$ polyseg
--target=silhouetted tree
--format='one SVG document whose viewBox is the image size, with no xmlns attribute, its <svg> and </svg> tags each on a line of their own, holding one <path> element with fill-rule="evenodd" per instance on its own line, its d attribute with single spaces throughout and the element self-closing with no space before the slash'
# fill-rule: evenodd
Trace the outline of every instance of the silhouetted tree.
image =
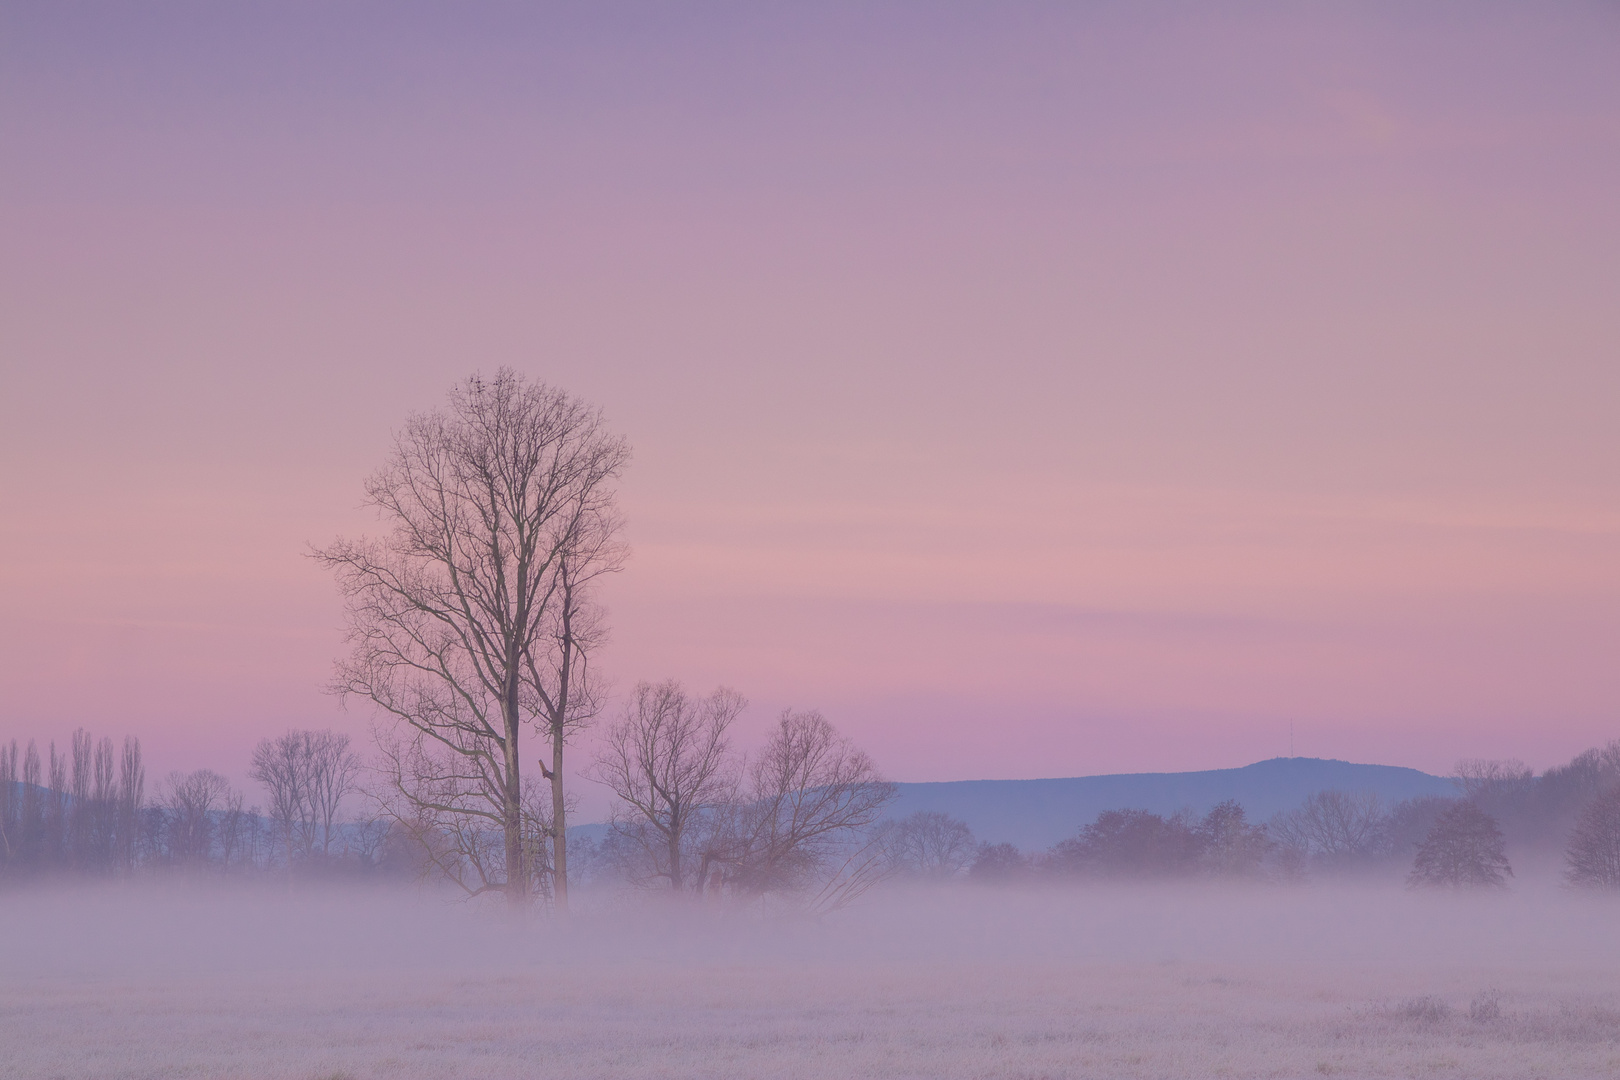
<svg viewBox="0 0 1620 1080">
<path fill-rule="evenodd" d="M 747 892 L 820 889 L 813 902 L 835 907 L 878 879 L 883 865 L 882 854 L 865 834 L 895 795 L 895 785 L 882 779 L 871 759 L 844 737 L 818 712 L 783 712 L 765 747 L 747 768 L 747 784 L 733 804 L 725 809 L 711 845 L 702 853 L 697 881 L 711 884 L 710 871 L 722 871 L 726 885 Z"/>
<path fill-rule="evenodd" d="M 1408 881 L 1412 886 L 1481 887 L 1504 887 L 1512 871 L 1505 854 L 1505 842 L 1501 831 L 1494 819 L 1471 801 L 1461 801 L 1440 813 L 1423 844 L 1418 849 Z"/>
<path fill-rule="evenodd" d="M 618 854 L 623 869 L 634 879 L 661 878 L 675 891 L 701 881 L 692 865 L 708 838 L 702 834 L 717 808 L 734 798 L 738 776 L 729 755 L 728 728 L 747 703 L 739 693 L 720 687 L 706 698 L 693 698 L 674 679 L 659 684 L 639 683 L 622 716 L 609 728 L 599 749 L 591 775 L 621 800 L 613 815 L 611 850 Z"/>
<path fill-rule="evenodd" d="M 503 369 L 489 382 L 475 375 L 453 389 L 447 409 L 409 417 L 387 464 L 367 481 L 367 500 L 392 527 L 387 540 L 339 540 L 314 555 L 334 572 L 347 603 L 351 653 L 340 665 L 335 690 L 367 699 L 409 728 L 411 746 L 397 746 L 383 764 L 411 766 L 388 777 L 406 826 L 423 814 L 475 818 L 454 826 L 458 832 L 494 828 L 503 834 L 499 863 L 490 863 L 491 887 L 503 888 L 514 905 L 525 901 L 531 877 L 524 865 L 526 813 L 520 740 L 525 724 L 534 724 L 551 745 L 540 767 L 552 790 L 549 818 L 558 907 L 566 907 L 566 803 L 563 785 L 563 744 L 598 708 L 587 663 L 606 632 L 592 598 L 593 581 L 622 565 L 613 485 L 630 456 L 627 445 L 606 430 L 599 411 L 556 389 Z M 456 789 L 453 802 L 435 802 L 438 780 Z"/>
<path fill-rule="evenodd" d="M 976 847 L 972 831 L 967 824 L 940 811 L 922 810 L 897 821 L 885 822 L 879 837 L 892 870 L 906 876 L 936 881 L 948 880 L 960 876 L 975 861 Z"/>
<path fill-rule="evenodd" d="M 23 757 L 19 814 L 19 861 L 23 870 L 36 869 L 47 862 L 45 804 L 46 791 L 42 785 L 42 764 L 35 741 L 30 738 Z"/>
<path fill-rule="evenodd" d="M 1534 771 L 1519 759 L 1461 759 L 1455 767 L 1455 780 L 1462 789 L 1465 798 L 1475 802 L 1508 797 L 1510 794 L 1527 790 L 1535 778 Z"/>
<path fill-rule="evenodd" d="M 1004 883 L 1025 879 L 1030 871 L 1030 860 L 1013 844 L 1006 842 L 980 844 L 967 874 L 972 881 L 985 883 Z"/>
<path fill-rule="evenodd" d="M 1593 798 L 1580 817 L 1569 839 L 1566 851 L 1566 879 L 1573 885 L 1585 887 L 1620 888 L 1620 785 Z"/>
<path fill-rule="evenodd" d="M 171 860 L 180 865 L 198 866 L 212 861 L 221 817 L 233 808 L 240 812 L 240 795 L 234 793 L 225 777 L 207 769 L 199 769 L 190 773 L 172 772 L 162 792 L 168 855 Z"/>
<path fill-rule="evenodd" d="M 115 858 L 120 869 L 126 872 L 134 870 L 140 848 L 145 797 L 145 771 L 139 738 L 125 736 L 119 761 L 119 773 L 117 794 Z"/>
<path fill-rule="evenodd" d="M 1159 878 L 1187 876 L 1196 871 L 1202 850 L 1202 841 L 1186 814 L 1178 813 L 1168 818 L 1142 809 L 1104 810 L 1094 822 L 1083 827 L 1078 837 L 1055 845 L 1049 857 L 1049 866 L 1056 871 L 1108 877 Z"/>
<path fill-rule="evenodd" d="M 1234 800 L 1227 800 L 1210 809 L 1195 829 L 1199 844 L 1201 861 L 1205 869 L 1216 876 L 1233 877 L 1250 877 L 1259 875 L 1266 856 L 1274 845 L 1267 835 L 1266 826 L 1248 823 L 1243 807 Z"/>
<path fill-rule="evenodd" d="M 1317 865 L 1332 869 L 1343 869 L 1368 865 L 1380 856 L 1383 845 L 1385 817 L 1380 800 L 1375 793 L 1329 790 L 1312 795 L 1300 807 L 1274 817 L 1267 828 L 1271 838 Z"/>
<path fill-rule="evenodd" d="M 264 786 L 269 797 L 267 807 L 273 827 L 280 836 L 285 852 L 287 870 L 291 872 L 299 852 L 307 853 L 307 845 L 312 839 L 305 810 L 307 803 L 305 792 L 308 782 L 305 760 L 306 745 L 301 733 L 291 731 L 281 736 L 261 740 L 254 749 L 247 776 Z"/>
<path fill-rule="evenodd" d="M 1401 801 L 1392 808 L 1383 821 L 1381 846 L 1388 860 L 1397 867 L 1407 868 L 1417 849 L 1428 836 L 1438 816 L 1457 802 L 1455 798 L 1440 796 L 1424 796 Z"/>
<path fill-rule="evenodd" d="M 8 745 L 0 745 L 0 868 L 11 871 L 20 855 L 21 825 L 21 788 L 18 773 L 19 749 L 16 740 L 12 739 Z"/>
<path fill-rule="evenodd" d="M 67 757 L 58 753 L 53 740 L 48 751 L 49 770 L 46 790 L 42 791 L 44 811 L 44 861 L 53 868 L 60 869 L 68 866 L 68 815 L 69 801 Z"/>
<path fill-rule="evenodd" d="M 1564 829 L 1548 830 L 1541 818 L 1551 802 L 1559 800 L 1546 798 L 1576 776 L 1566 775 L 1545 785 L 1528 765 L 1518 759 L 1463 759 L 1456 764 L 1454 781 L 1462 790 L 1463 796 L 1493 818 L 1516 843 L 1534 843 L 1551 831 L 1562 836 Z"/>
<path fill-rule="evenodd" d="M 289 870 L 298 857 L 306 861 L 314 857 L 318 848 L 322 858 L 330 856 L 335 823 L 343 798 L 356 791 L 362 762 L 350 749 L 349 736 L 333 731 L 294 730 L 274 738 L 262 739 L 254 751 L 248 776 L 264 785 L 269 796 L 270 816 L 283 839 Z"/>
</svg>

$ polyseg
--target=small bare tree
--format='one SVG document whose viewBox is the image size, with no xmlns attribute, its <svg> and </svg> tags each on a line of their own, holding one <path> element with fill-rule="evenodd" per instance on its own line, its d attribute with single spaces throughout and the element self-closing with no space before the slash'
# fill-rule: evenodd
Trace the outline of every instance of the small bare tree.
<svg viewBox="0 0 1620 1080">
<path fill-rule="evenodd" d="M 757 893 L 805 888 L 819 878 L 823 880 L 816 901 L 824 906 L 838 906 L 875 881 L 884 866 L 881 849 L 866 833 L 895 795 L 895 785 L 883 780 L 869 757 L 840 735 L 819 712 L 784 711 L 764 749 L 747 769 L 748 787 L 700 866 L 700 882 L 706 880 L 712 864 L 720 864 L 734 887 Z"/>
<path fill-rule="evenodd" d="M 1504 887 L 1512 871 L 1505 854 L 1504 837 L 1495 820 L 1471 801 L 1462 801 L 1441 812 L 1416 854 L 1408 881 L 1412 886 L 1477 887 Z"/>
<path fill-rule="evenodd" d="M 196 865 L 209 863 L 214 850 L 218 815 L 229 808 L 233 794 L 227 779 L 207 769 L 200 769 L 191 773 L 171 772 L 163 791 L 163 806 L 170 859 L 181 865 Z M 237 796 L 237 809 L 241 805 Z"/>
<path fill-rule="evenodd" d="M 972 830 L 967 824 L 940 811 L 923 810 L 896 821 L 885 822 L 878 836 L 894 872 L 925 880 L 946 881 L 962 875 L 974 863 L 978 848 Z"/>
<path fill-rule="evenodd" d="M 281 736 L 261 740 L 255 748 L 248 776 L 264 786 L 269 797 L 267 807 L 273 827 L 280 834 L 290 874 L 300 852 L 306 854 L 311 836 L 305 825 L 306 788 L 308 783 L 305 755 L 306 745 L 301 732 L 290 731 Z"/>
<path fill-rule="evenodd" d="M 434 814 L 470 814 L 502 834 L 501 886 L 515 905 L 526 901 L 531 877 L 525 863 L 525 801 L 520 740 L 525 724 L 536 726 L 551 745 L 541 773 L 551 784 L 550 838 L 557 905 L 566 909 L 566 805 L 562 771 L 564 743 L 596 710 L 588 660 L 606 633 L 592 598 L 593 582 L 623 562 L 613 485 L 629 458 L 625 442 L 607 432 L 599 412 L 563 392 L 502 369 L 492 381 L 474 376 L 453 389 L 447 410 L 410 416 L 389 460 L 367 483 L 367 500 L 392 527 L 386 540 L 340 540 L 314 555 L 334 572 L 347 602 L 351 653 L 340 665 L 334 690 L 366 699 L 407 726 L 424 753 L 409 750 L 386 759 L 412 767 L 388 776 L 406 823 L 418 796 L 437 787 L 414 769 L 442 765 L 458 796 L 447 805 L 430 794 L 419 810 Z"/>
<path fill-rule="evenodd" d="M 264 785 L 269 796 L 270 816 L 282 836 L 290 870 L 297 854 L 306 860 L 314 857 L 317 847 L 322 857 L 330 856 L 333 828 L 343 799 L 357 790 L 361 769 L 360 758 L 350 750 L 349 736 L 331 731 L 294 730 L 275 738 L 261 740 L 255 748 L 248 776 Z"/>
<path fill-rule="evenodd" d="M 704 698 L 693 698 L 674 679 L 657 684 L 639 683 L 623 715 L 607 730 L 591 775 L 610 789 L 621 802 L 612 823 L 617 849 L 634 853 L 629 873 L 638 877 L 643 866 L 647 875 L 667 881 L 671 890 L 679 892 L 688 883 L 692 846 L 701 817 L 732 797 L 736 778 L 728 760 L 727 729 L 746 704 L 742 696 L 723 687 Z"/>
<path fill-rule="evenodd" d="M 1570 836 L 1566 850 L 1566 880 L 1574 886 L 1614 889 L 1620 887 L 1620 787 L 1614 787 L 1594 798 L 1583 811 Z"/>
<path fill-rule="evenodd" d="M 361 760 L 351 749 L 348 735 L 328 730 L 301 732 L 305 746 L 308 780 L 303 786 L 311 834 L 319 834 L 322 857 L 330 856 L 333 830 L 343 799 L 356 791 L 361 771 Z"/>
<path fill-rule="evenodd" d="M 1031 860 L 1010 842 L 980 844 L 968 871 L 969 879 L 983 883 L 1006 883 L 1019 881 L 1028 877 L 1031 871 Z"/>
<path fill-rule="evenodd" d="M 1272 819 L 1267 831 L 1281 844 L 1330 866 L 1343 867 L 1370 859 L 1379 853 L 1383 841 L 1385 816 L 1381 801 L 1375 793 L 1329 790 L 1312 795 L 1300 807 Z"/>
</svg>

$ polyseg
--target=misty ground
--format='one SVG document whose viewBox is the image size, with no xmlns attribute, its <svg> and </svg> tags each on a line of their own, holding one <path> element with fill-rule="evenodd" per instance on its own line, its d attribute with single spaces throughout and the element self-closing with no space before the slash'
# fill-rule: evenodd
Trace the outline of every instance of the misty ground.
<svg viewBox="0 0 1620 1080">
<path fill-rule="evenodd" d="M 104 889 L 41 889 L 0 895 L 0 1076 L 33 1078 L 732 1077 L 992 1077 L 1611 1076 L 1620 1071 L 1620 906 L 1545 886 L 1489 896 L 1416 895 L 1394 887 L 1084 888 L 997 891 L 967 886 L 868 895 L 850 909 L 818 921 L 755 908 L 687 911 L 603 899 L 565 926 L 541 918 L 515 928 L 500 912 L 406 891 L 327 891 L 131 885 Z"/>
</svg>

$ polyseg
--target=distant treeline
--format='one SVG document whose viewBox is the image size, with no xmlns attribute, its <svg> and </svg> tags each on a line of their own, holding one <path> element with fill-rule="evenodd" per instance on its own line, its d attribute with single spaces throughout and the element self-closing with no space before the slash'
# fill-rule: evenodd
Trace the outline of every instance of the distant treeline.
<svg viewBox="0 0 1620 1080">
<path fill-rule="evenodd" d="M 14 880 L 65 875 L 110 877 L 167 870 L 223 872 L 377 873 L 385 870 L 386 826 L 374 821 L 337 822 L 337 804 L 352 791 L 357 765 L 348 750 L 348 737 L 328 732 L 297 732 L 261 744 L 252 775 L 264 783 L 272 801 L 268 812 L 245 804 L 245 796 L 222 776 L 208 769 L 171 773 L 149 792 L 140 739 L 127 736 L 120 746 L 79 729 L 64 752 L 51 742 L 43 754 L 35 742 L 0 744 L 0 879 Z M 279 759 L 263 749 L 284 749 Z M 279 763 L 282 775 L 270 775 Z"/>
<path fill-rule="evenodd" d="M 862 827 L 860 820 L 840 821 L 839 859 L 857 855 L 869 878 L 1005 883 L 1024 882 L 1243 880 L 1294 881 L 1352 875 L 1402 877 L 1413 885 L 1502 886 L 1519 869 L 1559 874 L 1569 885 L 1620 889 L 1620 743 L 1619 739 L 1539 774 L 1517 761 L 1462 761 L 1456 769 L 1457 796 L 1413 798 L 1387 806 L 1370 793 L 1328 790 L 1265 823 L 1251 822 L 1238 802 L 1223 802 L 1201 815 L 1123 808 L 1106 811 L 1046 851 L 1027 852 L 1007 843 L 979 843 L 966 823 L 934 810 Z M 384 815 L 339 820 L 344 798 L 360 793 L 361 765 L 346 736 L 327 731 L 294 731 L 258 744 L 248 773 L 268 796 L 264 810 L 210 769 L 170 773 L 149 792 L 139 739 L 94 739 L 81 728 L 63 753 L 55 744 L 0 745 L 0 881 L 67 874 L 102 877 L 169 871 L 459 878 L 461 851 L 437 828 L 425 828 Z M 636 819 L 620 816 L 602 842 L 582 842 L 570 880 L 681 889 L 678 866 L 660 853 L 680 849 Z M 715 835 L 746 853 L 752 850 L 733 837 L 763 802 L 752 799 L 697 807 L 712 819 L 702 852 L 721 849 Z M 827 787 L 826 792 L 861 791 L 874 784 L 864 773 Z M 812 784 L 793 799 L 795 807 L 822 788 Z M 477 843 L 490 846 L 499 834 L 486 829 Z M 808 859 L 799 846 L 786 848 L 792 858 Z M 750 865 L 725 849 L 739 868 Z"/>
<path fill-rule="evenodd" d="M 1311 876 L 1401 876 L 1413 885 L 1503 885 L 1513 874 L 1513 861 L 1541 872 L 1558 872 L 1572 886 L 1620 887 L 1620 740 L 1539 774 L 1517 761 L 1462 761 L 1457 768 L 1455 797 L 1422 797 L 1387 806 L 1371 793 L 1330 790 L 1311 796 L 1300 806 L 1263 823 L 1250 822 L 1238 802 L 1223 802 L 1200 817 L 1188 811 L 1165 815 L 1130 807 L 1106 811 L 1048 850 L 1028 853 L 1008 843 L 976 843 L 969 826 L 938 811 L 924 811 L 885 825 L 882 836 L 895 874 L 918 879 L 995 881 L 1256 879 L 1301 880 Z"/>
</svg>

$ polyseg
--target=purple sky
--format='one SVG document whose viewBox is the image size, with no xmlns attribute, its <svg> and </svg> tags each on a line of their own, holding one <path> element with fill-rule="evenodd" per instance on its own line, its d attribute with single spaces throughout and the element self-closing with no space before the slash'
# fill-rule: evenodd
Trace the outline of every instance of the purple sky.
<svg viewBox="0 0 1620 1080">
<path fill-rule="evenodd" d="M 336 590 L 302 555 L 307 543 L 376 527 L 355 506 L 396 425 L 471 371 L 511 365 L 600 403 L 637 451 L 623 494 L 635 556 L 608 594 L 616 636 L 604 664 L 622 689 L 643 677 L 735 686 L 754 701 L 745 738 L 785 705 L 820 708 L 901 780 L 1225 767 L 1287 752 L 1290 721 L 1298 753 L 1448 769 L 1458 756 L 1520 756 L 1541 768 L 1620 733 L 1620 20 L 1613 5 L 1196 5 L 854 6 L 100 5 L 11 3 L 0 19 L 0 737 L 141 733 L 157 769 L 209 765 L 239 776 L 253 741 L 293 724 L 366 728 L 319 692 L 340 647 Z"/>
</svg>

